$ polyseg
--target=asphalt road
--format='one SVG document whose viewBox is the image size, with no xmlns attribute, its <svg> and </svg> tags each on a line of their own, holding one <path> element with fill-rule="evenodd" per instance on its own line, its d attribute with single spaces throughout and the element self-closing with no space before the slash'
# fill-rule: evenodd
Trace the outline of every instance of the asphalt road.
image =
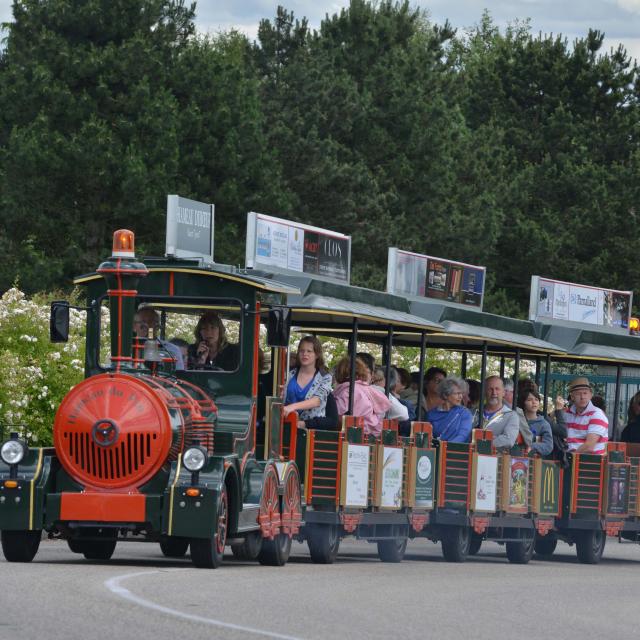
<svg viewBox="0 0 640 640">
<path fill-rule="evenodd" d="M 344 541 L 337 563 L 329 566 L 312 565 L 304 545 L 294 544 L 292 557 L 284 568 L 264 567 L 230 558 L 219 570 L 195 570 L 188 560 L 166 560 L 156 544 L 120 543 L 111 562 L 90 562 L 69 551 L 65 542 L 44 540 L 32 564 L 12 564 L 0 559 L 0 640 L 42 639 L 89 640 L 108 638 L 144 640 L 154 638 L 258 640 L 262 638 L 318 639 L 323 638 L 371 639 L 376 638 L 472 638 L 497 640 L 506 637 L 578 639 L 600 638 L 637 639 L 640 633 L 640 547 L 609 539 L 601 565 L 592 566 L 577 564 L 574 549 L 560 543 L 552 561 L 532 561 L 527 567 L 508 564 L 502 546 L 486 542 L 478 555 L 460 565 L 444 563 L 438 545 L 422 540 L 411 542 L 403 564 L 381 564 L 373 546 L 364 542 Z"/>
</svg>

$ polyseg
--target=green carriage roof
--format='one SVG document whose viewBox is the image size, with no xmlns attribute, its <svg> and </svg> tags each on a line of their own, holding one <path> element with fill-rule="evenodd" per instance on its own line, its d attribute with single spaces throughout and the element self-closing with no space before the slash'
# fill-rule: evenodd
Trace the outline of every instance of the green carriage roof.
<svg viewBox="0 0 640 640">
<path fill-rule="evenodd" d="M 577 327 L 536 323 L 536 332 L 543 338 L 563 346 L 567 353 L 564 360 L 622 363 L 640 365 L 640 337 L 613 333 L 595 329 L 584 329 Z"/>
</svg>

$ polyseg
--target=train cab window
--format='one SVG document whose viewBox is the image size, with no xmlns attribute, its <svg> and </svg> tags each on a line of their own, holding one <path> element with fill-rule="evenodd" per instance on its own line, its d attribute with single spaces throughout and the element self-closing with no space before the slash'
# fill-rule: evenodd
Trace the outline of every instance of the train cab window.
<svg viewBox="0 0 640 640">
<path fill-rule="evenodd" d="M 200 371 L 233 372 L 237 370 L 240 364 L 241 307 L 237 304 L 214 305 L 200 306 L 194 305 L 184 309 L 171 307 L 163 303 L 144 301 L 138 306 L 133 325 L 133 356 L 139 360 L 142 367 L 144 341 L 148 338 L 159 338 L 161 352 L 172 355 L 178 364 L 177 369 Z M 100 362 L 102 367 L 107 368 L 111 363 L 109 332 L 109 308 L 105 306 L 101 318 L 101 333 Z"/>
</svg>

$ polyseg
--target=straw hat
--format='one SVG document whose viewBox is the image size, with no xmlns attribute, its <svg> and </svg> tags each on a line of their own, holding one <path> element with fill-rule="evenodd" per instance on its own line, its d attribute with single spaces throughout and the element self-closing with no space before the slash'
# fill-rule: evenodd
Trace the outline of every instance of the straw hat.
<svg viewBox="0 0 640 640">
<path fill-rule="evenodd" d="M 593 387 L 588 378 L 584 377 L 577 377 L 570 382 L 569 387 L 569 392 L 581 389 L 585 389 L 593 390 Z"/>
</svg>

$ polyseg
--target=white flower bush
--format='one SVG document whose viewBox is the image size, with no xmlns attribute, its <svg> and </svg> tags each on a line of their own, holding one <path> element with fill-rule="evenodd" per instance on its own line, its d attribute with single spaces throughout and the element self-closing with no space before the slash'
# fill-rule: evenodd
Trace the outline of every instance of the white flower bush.
<svg viewBox="0 0 640 640">
<path fill-rule="evenodd" d="M 59 299 L 59 294 L 42 294 L 29 299 L 16 286 L 4 293 L 0 299 L 0 424 L 5 436 L 11 431 L 18 431 L 32 443 L 51 445 L 53 423 L 56 409 L 67 391 L 83 378 L 85 314 L 72 309 L 70 315 L 70 341 L 65 344 L 52 344 L 49 340 L 49 324 L 50 300 Z"/>
<path fill-rule="evenodd" d="M 85 326 L 86 314 L 70 308 L 70 333 L 68 343 L 52 344 L 49 340 L 50 301 L 61 297 L 58 293 L 40 294 L 29 299 L 15 286 L 4 293 L 0 299 L 0 428 L 6 437 L 11 430 L 17 430 L 32 443 L 46 446 L 52 444 L 52 431 L 56 410 L 67 392 L 84 378 Z M 167 337 L 180 337 L 191 343 L 198 315 L 169 314 L 166 331 Z M 461 353 L 429 348 L 425 367 L 438 366 L 453 374 L 459 374 Z M 326 365 L 333 367 L 347 352 L 347 340 L 321 338 Z M 393 350 L 392 363 L 412 371 L 418 370 L 420 353 L 419 348 L 399 347 Z M 105 303 L 101 310 L 101 355 L 109 354 L 109 310 Z M 467 376 L 479 379 L 481 359 L 479 355 L 469 355 L 467 369 Z M 379 363 L 382 358 L 382 346 L 359 342 L 358 351 L 371 352 Z M 238 342 L 239 322 L 226 321 L 228 338 L 232 342 Z M 261 344 L 268 363 L 270 351 L 266 344 L 266 329 L 261 327 Z M 292 332 L 290 348 L 295 351 L 299 340 L 306 334 Z M 488 373 L 498 373 L 499 359 L 489 358 Z M 73 292 L 72 305 L 77 302 L 78 292 Z"/>
</svg>

